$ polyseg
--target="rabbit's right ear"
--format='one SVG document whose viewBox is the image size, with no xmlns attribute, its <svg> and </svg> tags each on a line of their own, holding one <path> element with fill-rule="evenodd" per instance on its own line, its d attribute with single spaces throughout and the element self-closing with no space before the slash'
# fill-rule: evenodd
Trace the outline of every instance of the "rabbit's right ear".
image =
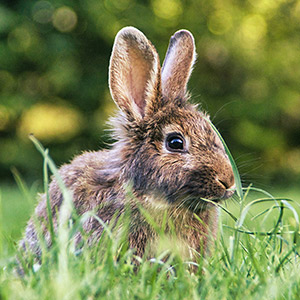
<svg viewBox="0 0 300 300">
<path fill-rule="evenodd" d="M 192 71 L 193 65 L 196 59 L 195 43 L 193 36 L 189 31 L 185 30 L 179 30 L 171 37 L 169 45 L 164 62 L 162 68 L 161 80 L 162 88 L 162 93 L 164 97 L 170 100 L 179 99 L 184 98 L 187 88 L 187 84 Z"/>
<path fill-rule="evenodd" d="M 131 119 L 138 120 L 144 117 L 148 110 L 152 111 L 155 104 L 160 93 L 160 64 L 158 55 L 154 47 L 142 32 L 133 27 L 124 27 L 116 36 L 110 61 L 109 76 L 109 85 L 112 97 L 121 110 Z"/>
</svg>

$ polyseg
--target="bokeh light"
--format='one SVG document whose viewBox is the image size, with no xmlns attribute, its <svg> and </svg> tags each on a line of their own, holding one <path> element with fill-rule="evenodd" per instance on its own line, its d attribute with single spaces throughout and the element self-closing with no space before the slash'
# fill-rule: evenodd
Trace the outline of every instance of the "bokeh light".
<svg viewBox="0 0 300 300">
<path fill-rule="evenodd" d="M 39 1 L 35 3 L 32 9 L 32 14 L 33 20 L 39 23 L 44 24 L 51 22 L 54 11 L 54 7 L 53 6 L 50 2 L 46 1 Z"/>
<path fill-rule="evenodd" d="M 243 20 L 240 30 L 239 34 L 241 41 L 241 45 L 248 48 L 252 49 L 261 46 L 261 44 L 267 32 L 267 26 L 266 22 L 263 17 L 263 16 L 256 14 L 252 15 L 247 15 Z"/>
<path fill-rule="evenodd" d="M 220 35 L 227 33 L 231 28 L 232 26 L 232 18 L 229 12 L 228 12 L 224 10 L 217 10 L 209 17 L 208 22 L 208 27 L 209 29 L 213 34 Z"/>
<path fill-rule="evenodd" d="M 24 52 L 28 50 L 32 43 L 32 37 L 31 33 L 28 28 L 24 26 L 20 26 L 15 29 L 11 32 L 9 33 L 8 38 L 8 44 L 11 50 L 15 52 Z"/>
<path fill-rule="evenodd" d="M 227 61 L 229 57 L 229 53 L 227 48 L 226 47 L 222 42 L 214 40 L 209 40 L 200 42 L 199 47 L 203 46 L 201 44 L 204 44 L 205 50 L 204 54 L 207 61 L 212 65 L 216 67 L 219 67 L 224 65 Z"/>
<path fill-rule="evenodd" d="M 41 103 L 31 107 L 30 109 L 23 113 L 18 130 L 19 136 L 23 138 L 27 138 L 29 134 L 33 134 L 42 141 L 66 141 L 70 139 L 80 132 L 82 128 L 83 122 L 81 115 L 78 111 L 72 108 L 65 106 L 55 104 L 45 103 Z"/>
<path fill-rule="evenodd" d="M 54 15 L 53 13 L 53 18 L 52 23 L 53 21 L 53 26 L 58 30 L 62 32 L 69 32 L 73 30 L 76 27 L 77 23 L 77 15 L 73 9 L 69 7 L 65 6 L 64 6 L 55 10 Z"/>
<path fill-rule="evenodd" d="M 183 13 L 183 9 L 182 4 L 180 0 L 154 0 L 152 1 L 153 9 L 154 13 L 159 17 L 163 19 L 172 20 L 177 18 Z"/>
</svg>

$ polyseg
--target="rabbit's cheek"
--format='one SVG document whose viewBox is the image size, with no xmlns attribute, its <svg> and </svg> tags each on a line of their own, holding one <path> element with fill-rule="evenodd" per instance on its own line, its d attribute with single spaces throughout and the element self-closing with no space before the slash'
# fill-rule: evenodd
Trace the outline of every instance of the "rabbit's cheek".
<svg viewBox="0 0 300 300">
<path fill-rule="evenodd" d="M 218 179 L 218 174 L 219 170 L 214 170 L 214 167 L 205 166 L 201 166 L 197 170 L 191 171 L 189 175 L 187 176 L 187 180 L 184 186 L 183 191 L 188 195 L 194 198 L 204 198 L 212 200 L 226 199 L 233 195 L 232 191 L 229 191 L 226 189 L 231 187 L 227 187 L 220 181 Z M 222 178 L 226 178 L 223 175 Z"/>
</svg>

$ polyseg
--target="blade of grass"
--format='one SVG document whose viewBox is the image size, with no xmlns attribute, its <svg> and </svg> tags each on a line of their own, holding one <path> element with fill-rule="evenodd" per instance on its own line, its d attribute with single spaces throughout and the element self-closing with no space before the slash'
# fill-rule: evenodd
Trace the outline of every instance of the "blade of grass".
<svg viewBox="0 0 300 300">
<path fill-rule="evenodd" d="M 236 187 L 236 190 L 237 194 L 242 201 L 243 198 L 243 190 L 239 173 L 238 169 L 232 155 L 231 155 L 230 151 L 221 135 L 217 129 L 211 121 L 206 117 L 204 117 L 211 126 L 216 133 L 220 139 L 225 149 L 227 155 L 231 164 L 233 170 Z"/>
<path fill-rule="evenodd" d="M 255 199 L 257 200 L 252 201 L 246 205 L 242 211 L 239 219 L 238 220 L 237 225 L 236 223 L 236 228 L 240 228 L 244 222 L 245 219 L 247 214 L 252 206 L 261 203 L 270 202 L 274 202 L 274 200 L 279 201 L 285 200 L 286 201 L 292 202 L 294 201 L 289 199 L 273 198 L 261 198 L 259 199 Z"/>
<path fill-rule="evenodd" d="M 240 229 L 234 228 L 230 226 L 226 225 L 224 225 L 224 227 L 233 231 L 249 235 L 260 236 L 271 236 L 277 234 L 275 231 L 275 234 L 272 230 L 272 232 L 266 232 L 252 231 L 248 231 Z"/>
<path fill-rule="evenodd" d="M 282 203 L 290 210 L 291 210 L 294 216 L 296 223 L 296 227 L 294 233 L 294 242 L 296 245 L 298 240 L 299 224 L 299 217 L 297 212 L 293 206 L 285 200 L 282 200 Z"/>
<path fill-rule="evenodd" d="M 215 202 L 211 200 L 203 198 L 200 199 L 202 200 L 209 203 L 213 204 L 213 205 L 218 207 L 222 209 L 224 211 L 235 221 L 237 221 L 237 218 L 227 209 L 223 206 L 218 203 Z"/>
<path fill-rule="evenodd" d="M 251 186 L 249 186 L 248 189 L 254 191 L 256 191 L 262 193 L 271 198 L 275 200 L 274 196 L 268 192 L 262 189 Z"/>
<path fill-rule="evenodd" d="M 47 211 L 49 223 L 49 228 L 51 239 L 53 246 L 55 243 L 55 236 L 53 222 L 53 218 L 51 208 L 49 192 L 48 183 L 49 185 L 48 179 L 49 181 L 48 170 L 48 154 L 49 152 L 47 148 L 45 151 L 45 155 L 43 168 L 44 184 L 44 192 L 46 196 Z"/>
<path fill-rule="evenodd" d="M 56 179 L 60 189 L 63 194 L 65 200 L 72 200 L 72 197 L 70 192 L 66 187 L 61 177 L 55 164 L 51 158 L 50 158 L 49 154 L 38 140 L 31 134 L 29 137 L 37 149 L 42 155 L 45 160 L 45 158 L 47 159 L 47 163 L 50 170 Z"/>
<path fill-rule="evenodd" d="M 21 176 L 18 170 L 14 167 L 13 168 L 12 166 L 11 171 L 16 182 L 18 186 L 18 187 L 22 193 L 25 197 L 25 198 L 31 206 L 33 203 L 33 196 L 32 198 L 30 191 L 29 193 L 29 189 L 24 181 Z"/>
<path fill-rule="evenodd" d="M 298 245 L 294 245 L 290 251 L 288 251 L 288 252 L 280 261 L 275 270 L 275 271 L 277 274 L 282 267 L 283 267 L 284 263 L 295 250 L 296 250 L 297 246 Z"/>
<path fill-rule="evenodd" d="M 250 218 L 252 219 L 249 220 L 253 221 L 258 218 L 275 209 L 277 209 L 277 206 L 273 206 L 271 207 L 266 209 L 261 212 L 260 212 L 254 216 Z"/>
<path fill-rule="evenodd" d="M 70 227 L 69 229 L 70 222 L 70 218 L 73 210 L 73 206 L 72 195 L 68 188 L 65 185 L 53 160 L 51 159 L 47 150 L 45 150 L 41 143 L 32 135 L 29 136 L 30 139 L 46 161 L 46 167 L 47 165 L 55 178 L 62 194 L 63 200 L 61 205 L 59 209 L 58 228 L 57 240 L 58 244 L 59 253 L 58 254 L 58 273 L 56 279 L 57 288 L 56 291 L 57 298 L 61 298 L 65 293 L 65 289 L 71 288 L 72 284 L 72 278 L 69 267 L 68 258 L 69 235 Z"/>
<path fill-rule="evenodd" d="M 259 276 L 262 283 L 264 283 L 266 282 L 264 270 L 261 267 L 260 262 L 256 259 L 255 252 L 256 252 L 253 245 L 248 237 L 246 240 L 247 244 L 248 254 L 253 266 L 257 272 L 258 276 Z"/>
</svg>

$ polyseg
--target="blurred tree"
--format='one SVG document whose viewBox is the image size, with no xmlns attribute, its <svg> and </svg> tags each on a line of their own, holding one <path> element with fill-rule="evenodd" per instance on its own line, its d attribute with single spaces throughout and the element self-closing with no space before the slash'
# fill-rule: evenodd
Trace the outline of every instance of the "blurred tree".
<svg viewBox="0 0 300 300">
<path fill-rule="evenodd" d="M 300 179 L 300 0 L 250 0 L 246 1 L 214 0 L 150 0 L 146 1 L 128 0 L 55 0 L 51 1 L 13 0 L 0 2 L 0 179 L 12 179 L 10 169 L 13 165 L 30 180 L 41 178 L 41 158 L 26 136 L 32 132 L 50 149 L 50 153 L 59 166 L 83 150 L 96 150 L 109 142 L 109 137 L 104 134 L 105 122 L 114 109 L 107 85 L 107 72 L 111 49 L 115 35 L 123 26 L 132 25 L 143 31 L 156 46 L 162 61 L 171 35 L 180 28 L 187 28 L 194 34 L 197 45 L 198 59 L 190 84 L 194 101 L 202 103 L 202 107 L 209 111 L 232 151 L 246 179 L 256 183 L 297 183 Z"/>
</svg>

